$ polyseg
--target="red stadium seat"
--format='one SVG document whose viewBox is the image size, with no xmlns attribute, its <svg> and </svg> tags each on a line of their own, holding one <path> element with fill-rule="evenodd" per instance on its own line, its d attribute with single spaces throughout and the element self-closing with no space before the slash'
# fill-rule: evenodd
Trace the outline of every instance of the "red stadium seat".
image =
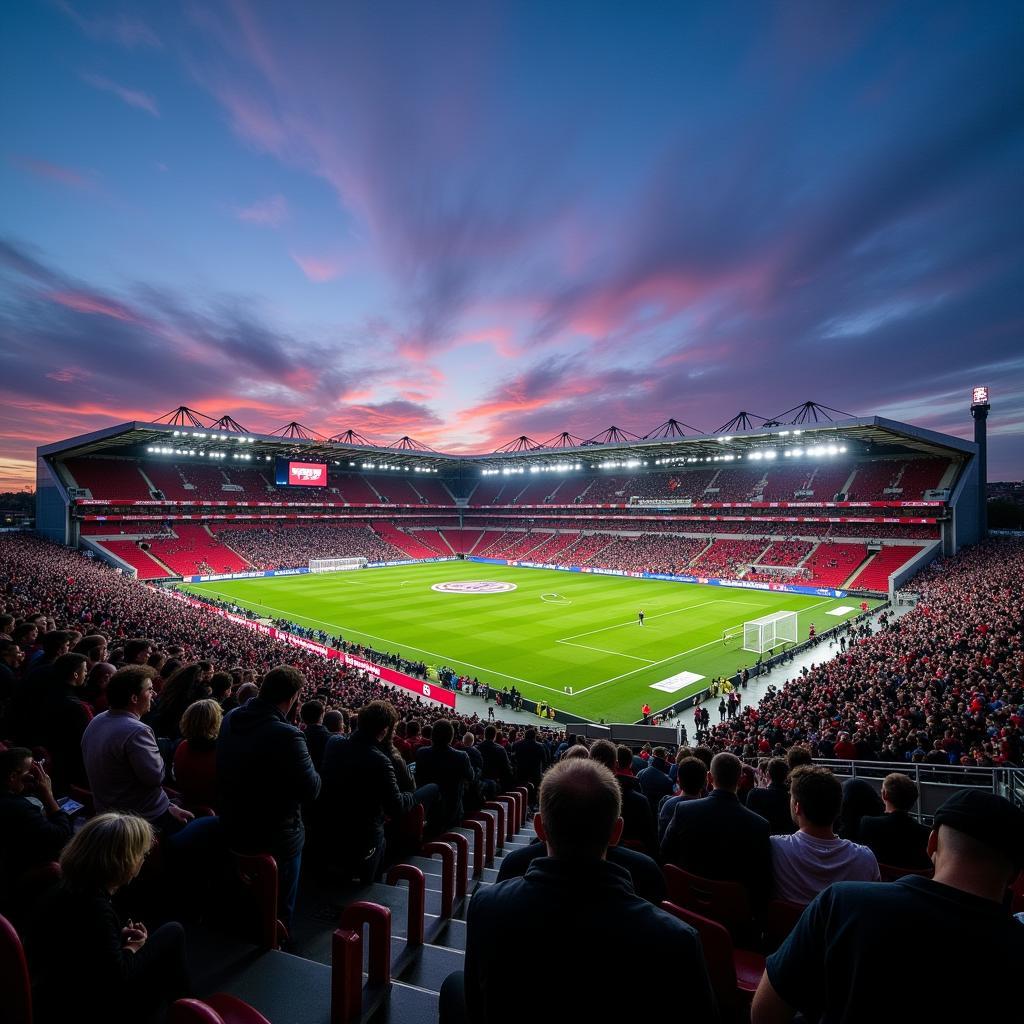
<svg viewBox="0 0 1024 1024">
<path fill-rule="evenodd" d="M 663 869 L 666 881 L 669 900 L 679 906 L 708 917 L 722 924 L 735 936 L 747 935 L 751 932 L 753 923 L 752 914 L 746 890 L 738 882 L 713 880 L 692 874 L 672 864 L 666 864 Z"/>
<path fill-rule="evenodd" d="M 31 987 L 27 964 L 22 943 L 16 931 L 7 919 L 0 915 L 0 1006 L 5 1024 L 32 1024 L 32 1004 Z"/>
<path fill-rule="evenodd" d="M 193 999 L 181 999 L 172 1004 L 167 1019 L 169 1024 L 270 1024 L 269 1020 L 251 1006 L 236 997 L 223 993 L 217 993 L 203 1000 Z"/>
</svg>

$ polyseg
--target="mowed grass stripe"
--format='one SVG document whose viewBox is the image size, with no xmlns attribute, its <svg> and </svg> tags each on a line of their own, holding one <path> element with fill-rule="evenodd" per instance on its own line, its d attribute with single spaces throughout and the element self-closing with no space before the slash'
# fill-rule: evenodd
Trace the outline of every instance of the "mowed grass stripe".
<svg viewBox="0 0 1024 1024">
<path fill-rule="evenodd" d="M 218 582 L 186 588 L 212 596 L 217 595 L 275 618 L 282 617 L 431 664 L 448 664 L 500 687 L 514 682 L 529 697 L 550 700 L 558 707 L 593 718 L 634 721 L 644 700 L 658 707 L 686 694 L 651 690 L 651 684 L 683 670 L 709 676 L 731 672 L 739 665 L 753 663 L 754 656 L 722 647 L 722 630 L 775 610 L 798 610 L 802 637 L 813 619 L 820 630 L 841 620 L 824 614 L 834 602 L 811 597 L 450 561 L 336 574 Z M 495 580 L 516 584 L 516 591 L 496 594 L 453 594 L 431 591 L 432 583 L 460 580 Z M 641 628 L 635 621 L 638 608 L 644 608 L 648 622 Z M 563 693 L 567 685 L 578 691 L 573 697 Z M 557 594 L 558 603 L 542 599 Z"/>
</svg>

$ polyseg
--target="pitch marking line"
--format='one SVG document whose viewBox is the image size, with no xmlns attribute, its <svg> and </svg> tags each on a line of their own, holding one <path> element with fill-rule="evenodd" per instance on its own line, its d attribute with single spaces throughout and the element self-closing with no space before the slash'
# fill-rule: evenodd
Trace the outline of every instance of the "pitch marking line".
<svg viewBox="0 0 1024 1024">
<path fill-rule="evenodd" d="M 564 693 L 564 688 L 553 687 L 486 667 L 453 658 L 449 655 L 438 653 L 334 623 L 256 602 L 245 602 L 232 597 L 231 602 L 241 605 L 254 604 L 259 608 L 278 612 L 285 616 L 291 617 L 295 616 L 339 631 L 370 638 L 420 653 L 435 657 L 476 670 L 531 685 L 565 697 L 577 695 L 633 675 L 646 669 L 640 668 L 610 678 L 569 694 Z M 651 662 L 648 667 L 667 663 L 709 646 L 722 643 L 720 638 L 686 651 L 679 652 L 659 661 Z M 827 598 L 800 611 L 807 611 L 835 599 Z M 219 592 L 212 592 L 218 596 L 227 597 Z"/>
<path fill-rule="evenodd" d="M 559 643 L 574 647 L 608 655 L 618 657 L 644 662 L 648 665 L 655 664 L 652 660 L 615 651 L 611 651 L 604 649 L 581 644 L 573 643 L 569 641 L 556 641 Z"/>
<path fill-rule="evenodd" d="M 726 599 L 715 599 L 651 615 L 645 617 L 647 621 L 666 616 L 691 611 L 697 608 L 713 604 L 720 603 L 735 605 L 741 604 L 752 607 L 761 607 L 760 603 L 730 601 Z M 627 622 L 615 624 L 576 634 L 557 640 L 558 643 L 564 643 L 582 637 L 614 629 L 638 624 L 635 618 Z"/>
</svg>

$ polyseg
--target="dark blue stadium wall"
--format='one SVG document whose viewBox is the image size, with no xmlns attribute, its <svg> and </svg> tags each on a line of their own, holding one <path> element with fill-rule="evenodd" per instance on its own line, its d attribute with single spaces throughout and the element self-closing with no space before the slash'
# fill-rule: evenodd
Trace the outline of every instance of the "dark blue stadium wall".
<svg viewBox="0 0 1024 1024">
<path fill-rule="evenodd" d="M 55 476 L 53 471 L 44 458 L 37 456 L 36 511 L 36 531 L 48 539 L 64 544 L 68 543 L 68 508 L 64 493 Z"/>
</svg>

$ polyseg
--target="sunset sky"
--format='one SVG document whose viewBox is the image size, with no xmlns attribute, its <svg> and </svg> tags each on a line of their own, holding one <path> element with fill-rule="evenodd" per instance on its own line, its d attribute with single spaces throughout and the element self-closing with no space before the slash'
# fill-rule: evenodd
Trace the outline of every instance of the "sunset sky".
<svg viewBox="0 0 1024 1024">
<path fill-rule="evenodd" d="M 350 428 L 385 444 L 406 433 L 441 450 L 488 451 L 524 432 L 541 441 L 565 429 L 587 438 L 613 423 L 642 435 L 670 416 L 712 432 L 742 408 L 768 418 L 809 398 L 856 415 L 879 414 L 970 437 L 969 388 L 992 386 L 990 479 L 1024 476 L 1024 20 L 1019 3 L 583 1 L 249 3 L 242 0 L 113 4 L 81 0 L 18 0 L 0 13 L 0 490 L 32 484 L 36 445 L 128 419 L 151 419 L 183 403 L 263 432 L 294 418 L 328 435 Z"/>
</svg>

